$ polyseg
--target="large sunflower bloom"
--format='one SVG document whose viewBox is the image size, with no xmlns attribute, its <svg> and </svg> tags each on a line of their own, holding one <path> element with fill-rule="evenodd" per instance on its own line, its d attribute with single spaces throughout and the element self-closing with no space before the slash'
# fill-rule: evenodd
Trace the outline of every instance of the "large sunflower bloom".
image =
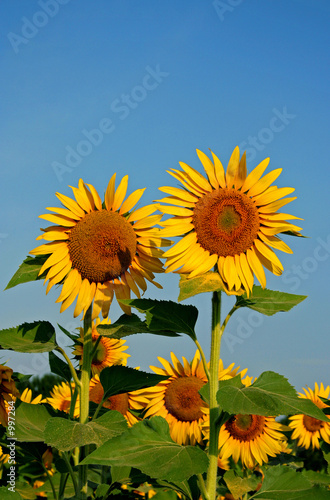
<svg viewBox="0 0 330 500">
<path fill-rule="evenodd" d="M 286 440 L 285 435 L 281 432 L 289 429 L 285 426 L 275 421 L 275 417 L 268 417 L 257 415 L 243 415 L 239 414 L 232 417 L 221 427 L 219 435 L 219 443 L 220 457 L 224 460 L 232 457 L 236 464 L 240 458 L 243 467 L 252 468 L 257 464 L 261 465 L 268 462 L 269 456 L 274 457 L 283 451 L 283 444 Z"/>
<path fill-rule="evenodd" d="M 156 247 L 169 244 L 159 237 L 159 228 L 152 227 L 160 222 L 161 215 L 152 215 L 158 208 L 153 204 L 131 211 L 141 198 L 144 189 L 135 190 L 124 202 L 127 190 L 128 176 L 124 176 L 116 190 L 114 173 L 106 189 L 104 205 L 94 187 L 79 180 L 78 188 L 72 187 L 75 200 L 56 192 L 57 197 L 65 208 L 46 208 L 55 213 L 42 215 L 40 217 L 57 225 L 48 227 L 37 239 L 48 242 L 30 251 L 32 255 L 50 255 L 42 266 L 39 275 L 47 271 L 45 283 L 48 279 L 47 294 L 53 285 L 64 283 L 57 302 L 62 302 L 60 312 L 64 311 L 78 298 L 74 311 L 74 318 L 87 309 L 94 299 L 92 316 L 94 320 L 102 310 L 103 317 L 107 317 L 114 293 L 119 300 L 129 298 L 131 290 L 140 298 L 139 287 L 143 292 L 147 289 L 146 280 L 161 288 L 154 280 L 154 272 L 163 272 L 162 264 L 159 259 L 163 251 Z M 125 313 L 130 313 L 130 308 L 119 303 Z"/>
<path fill-rule="evenodd" d="M 330 418 L 328 423 L 303 414 L 295 415 L 289 418 L 290 421 L 289 426 L 293 430 L 292 439 L 298 439 L 298 446 L 308 449 L 311 445 L 313 449 L 320 448 L 320 439 L 323 439 L 326 443 L 330 444 Z M 305 394 L 299 393 L 299 397 L 309 399 L 311 399 L 320 409 L 329 407 L 320 398 L 328 399 L 330 392 L 330 386 L 324 387 L 322 383 L 321 383 L 319 388 L 317 382 L 313 391 L 311 388 L 303 389 Z"/>
<path fill-rule="evenodd" d="M 106 320 L 101 321 L 98 317 L 94 323 L 93 321 L 92 330 L 92 339 L 93 347 L 98 342 L 91 364 L 92 375 L 99 374 L 105 367 L 119 364 L 126 365 L 127 359 L 130 355 L 123 352 L 129 347 L 124 345 L 127 340 L 109 338 L 104 336 L 100 336 L 96 329 L 99 324 L 108 324 L 111 322 Z M 73 354 L 79 359 L 79 363 L 82 364 L 83 350 L 83 345 L 84 329 L 79 327 L 80 332 L 80 336 L 73 352 Z M 98 340 L 101 337 L 99 341 Z"/>
<path fill-rule="evenodd" d="M 102 406 L 108 409 L 119 411 L 126 419 L 129 425 L 131 426 L 139 420 L 132 411 L 136 410 L 138 411 L 144 408 L 146 401 L 144 397 L 139 395 L 138 390 L 133 392 L 123 393 L 111 396 L 103 402 Z M 89 400 L 97 404 L 100 404 L 104 395 L 104 390 L 97 373 L 90 381 L 89 392 Z"/>
<path fill-rule="evenodd" d="M 168 376 L 169 378 L 153 387 L 140 391 L 149 401 L 146 409 L 145 418 L 150 417 L 155 415 L 159 415 L 166 419 L 169 425 L 171 437 L 175 442 L 185 445 L 189 444 L 193 445 L 203 443 L 201 428 L 202 423 L 208 419 L 206 405 L 201 398 L 198 392 L 207 381 L 207 377 L 202 363 L 200 359 L 199 351 L 196 351 L 194 358 L 190 363 L 183 357 L 183 365 L 173 353 L 171 353 L 172 364 L 160 357 L 157 358 L 162 364 L 164 368 L 160 368 L 152 366 L 150 368 L 157 374 Z M 235 376 L 240 368 L 238 367 L 234 369 L 234 363 L 224 370 L 222 360 L 219 360 L 219 380 L 221 380 Z"/>
<path fill-rule="evenodd" d="M 272 248 L 292 254 L 291 249 L 276 235 L 288 231 L 298 232 L 301 228 L 290 223 L 285 219 L 297 219 L 297 217 L 276 211 L 296 198 L 283 198 L 293 192 L 295 188 L 279 188 L 271 185 L 280 174 L 282 169 L 277 169 L 261 177 L 269 162 L 269 157 L 263 161 L 247 176 L 245 152 L 241 158 L 238 146 L 231 155 L 226 172 L 218 158 L 212 153 L 213 163 L 202 151 L 196 150 L 206 172 L 207 178 L 185 163 L 180 162 L 182 171 L 174 169 L 167 172 L 181 183 L 183 187 L 161 187 L 160 190 L 170 195 L 158 201 L 170 205 L 159 205 L 160 212 L 174 216 L 162 222 L 163 229 L 160 234 L 165 237 L 185 236 L 170 249 L 165 252 L 167 272 L 176 272 L 193 277 L 204 273 L 217 266 L 225 291 L 229 294 L 239 294 L 245 291 L 248 295 L 252 289 L 255 275 L 262 286 L 266 286 L 264 267 L 276 275 L 281 275 L 283 267 Z"/>
</svg>

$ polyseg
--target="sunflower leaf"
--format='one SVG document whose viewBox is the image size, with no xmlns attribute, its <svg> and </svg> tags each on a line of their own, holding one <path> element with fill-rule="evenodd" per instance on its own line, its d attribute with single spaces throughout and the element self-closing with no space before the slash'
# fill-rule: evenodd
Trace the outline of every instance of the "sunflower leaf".
<svg viewBox="0 0 330 500">
<path fill-rule="evenodd" d="M 51 372 L 57 375 L 58 375 L 68 381 L 70 381 L 72 377 L 70 369 L 67 363 L 66 363 L 52 352 L 49 352 L 49 363 Z"/>
<path fill-rule="evenodd" d="M 127 423 L 124 417 L 119 412 L 110 410 L 95 420 L 85 424 L 59 417 L 52 417 L 47 421 L 44 432 L 44 439 L 47 444 L 56 448 L 62 451 L 68 451 L 76 447 L 83 446 L 87 444 L 96 444 L 96 446 L 100 446 L 106 441 L 125 432 L 127 428 Z"/>
<path fill-rule="evenodd" d="M 205 273 L 202 275 L 191 278 L 181 275 L 179 284 L 180 292 L 178 299 L 179 302 L 196 295 L 201 293 L 219 291 L 224 290 L 223 284 L 221 279 L 218 273 L 211 271 Z"/>
<path fill-rule="evenodd" d="M 270 468 L 265 472 L 265 476 L 260 490 L 250 497 L 250 499 L 267 500 L 329 500 L 329 491 L 317 485 L 313 486 L 309 480 L 301 473 L 294 470 L 288 467 L 282 466 L 275 466 Z"/>
<path fill-rule="evenodd" d="M 100 335 L 107 337 L 118 339 L 134 334 L 141 333 L 145 333 L 160 334 L 166 336 L 177 336 L 179 335 L 170 330 L 162 330 L 159 332 L 151 331 L 144 320 L 143 322 L 138 316 L 134 314 L 130 315 L 123 314 L 117 321 L 109 325 L 107 324 L 99 324 L 96 329 Z"/>
<path fill-rule="evenodd" d="M 259 286 L 253 286 L 252 294 L 248 299 L 245 294 L 236 298 L 236 308 L 243 307 L 247 307 L 266 315 L 270 316 L 278 312 L 284 312 L 288 311 L 307 298 L 307 296 L 291 294 L 283 292 L 266 289 L 263 289 Z"/>
<path fill-rule="evenodd" d="M 232 495 L 236 498 L 240 498 L 250 491 L 255 490 L 260 480 L 257 476 L 253 475 L 243 478 L 238 475 L 234 470 L 229 470 L 224 474 L 223 478 L 226 484 Z"/>
<path fill-rule="evenodd" d="M 55 331 L 54 327 L 47 321 L 37 321 L 39 322 L 28 323 L 24 323 L 18 326 L 6 329 L 0 330 L 0 349 L 5 349 L 27 353 L 48 352 L 54 350 L 56 346 Z"/>
<path fill-rule="evenodd" d="M 22 401 L 16 411 L 15 420 L 15 436 L 18 441 L 33 442 L 44 442 L 44 430 L 47 422 L 51 417 L 44 405 L 29 404 Z"/>
<path fill-rule="evenodd" d="M 295 390 L 285 377 L 274 372 L 267 371 L 262 373 L 252 385 L 248 387 L 243 386 L 239 375 L 231 379 L 219 381 L 219 389 L 217 395 L 217 400 L 221 409 L 231 414 L 246 414 L 270 416 L 287 415 L 304 414 L 323 421 L 329 421 L 322 411 L 309 399 L 299 398 Z"/>
<path fill-rule="evenodd" d="M 104 392 L 104 399 L 108 398 L 114 395 L 138 390 L 157 385 L 161 381 L 168 379 L 167 376 L 152 374 L 121 365 L 112 365 L 114 366 L 107 367 L 102 370 L 100 374 L 100 379 Z"/>
<path fill-rule="evenodd" d="M 20 266 L 7 285 L 5 290 L 9 289 L 19 284 L 28 282 L 42 279 L 46 276 L 46 272 L 39 276 L 40 269 L 49 256 L 50 255 L 41 255 L 43 256 L 32 257 L 28 256 L 23 262 Z"/>
<path fill-rule="evenodd" d="M 145 313 L 146 317 L 145 321 L 148 327 L 149 331 L 148 333 L 157 333 L 162 334 L 163 331 L 169 331 L 177 333 L 184 333 L 188 335 L 194 340 L 196 340 L 196 336 L 194 328 L 197 320 L 198 312 L 197 307 L 190 305 L 177 304 L 176 302 L 171 301 L 147 299 L 126 299 L 121 301 L 127 305 L 136 308 L 140 313 Z"/>
<path fill-rule="evenodd" d="M 171 481 L 182 481 L 192 476 L 206 471 L 208 464 L 207 454 L 196 446 L 182 446 L 174 442 L 170 436 L 168 424 L 162 417 L 156 416 L 149 419 L 138 422 L 121 435 L 108 441 L 84 459 L 80 464 L 117 465 L 124 465 L 136 468 L 153 478 Z"/>
</svg>

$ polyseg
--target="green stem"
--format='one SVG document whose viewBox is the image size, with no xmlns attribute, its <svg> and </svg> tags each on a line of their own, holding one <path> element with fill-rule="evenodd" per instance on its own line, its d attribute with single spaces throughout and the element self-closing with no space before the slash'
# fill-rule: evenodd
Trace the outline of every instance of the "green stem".
<svg viewBox="0 0 330 500">
<path fill-rule="evenodd" d="M 194 340 L 194 341 L 196 345 L 201 356 L 202 361 L 204 369 L 205 372 L 207 377 L 208 381 L 210 381 L 210 375 L 207 363 L 204 352 L 203 352 L 202 348 L 197 339 Z"/>
<path fill-rule="evenodd" d="M 91 354 L 93 349 L 92 336 L 92 303 L 87 310 L 84 317 L 84 326 L 83 349 L 82 363 L 80 384 L 80 423 L 85 424 L 89 421 L 89 389 L 91 365 Z M 87 477 L 88 465 L 81 465 L 79 468 L 79 491 L 81 500 L 87 500 Z M 82 451 L 82 458 L 88 455 L 89 451 L 88 445 L 85 445 Z"/>
<path fill-rule="evenodd" d="M 209 500 L 215 500 L 216 496 L 217 477 L 218 465 L 218 438 L 219 428 L 217 421 L 220 412 L 216 397 L 218 389 L 218 377 L 221 339 L 222 334 L 221 321 L 221 291 L 217 292 L 213 292 L 212 301 L 212 331 L 211 344 L 210 367 L 210 380 L 209 384 L 210 390 L 209 398 L 210 414 L 209 458 L 209 465 L 207 473 L 207 482 L 206 489 Z"/>
<path fill-rule="evenodd" d="M 47 468 L 43 465 L 43 467 L 44 469 L 51 486 L 53 494 L 54 499 L 57 500 L 58 498 L 57 496 L 55 487 L 52 476 L 49 472 Z"/>
<path fill-rule="evenodd" d="M 65 352 L 64 349 L 59 346 L 58 346 L 54 349 L 56 350 L 62 354 L 62 355 L 65 359 L 68 365 L 73 379 L 77 387 L 79 387 L 81 384 L 80 380 L 78 378 L 75 368 L 74 368 L 70 359 Z"/>
<path fill-rule="evenodd" d="M 197 474 L 197 477 L 198 483 L 202 497 L 205 500 L 209 500 L 209 496 L 206 490 L 206 488 L 203 476 L 201 475 L 203 474 Z"/>
<path fill-rule="evenodd" d="M 78 484 L 76 476 L 73 470 L 71 465 L 70 460 L 66 452 L 63 452 L 61 455 L 65 462 L 70 475 L 74 486 L 75 491 L 75 495 L 79 494 L 78 493 Z"/>
</svg>

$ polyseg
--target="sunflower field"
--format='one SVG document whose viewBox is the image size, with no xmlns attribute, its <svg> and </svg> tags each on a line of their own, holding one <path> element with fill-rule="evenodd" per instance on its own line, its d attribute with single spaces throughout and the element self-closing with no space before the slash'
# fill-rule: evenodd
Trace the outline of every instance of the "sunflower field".
<svg viewBox="0 0 330 500">
<path fill-rule="evenodd" d="M 8 284 L 7 289 L 32 281 L 44 280 L 46 295 L 53 286 L 59 290 L 57 301 L 61 313 L 71 307 L 78 326 L 72 331 L 41 320 L 0 330 L 0 349 L 28 353 L 48 353 L 51 373 L 38 383 L 4 363 L 0 367 L 0 499 L 47 499 L 105 500 L 109 498 L 171 500 L 230 500 L 330 500 L 330 385 L 321 380 L 298 393 L 284 376 L 269 370 L 256 376 L 245 367 L 224 364 L 220 353 L 221 341 L 231 317 L 245 307 L 268 317 L 299 307 L 305 296 L 267 289 L 265 269 L 277 277 L 283 273 L 283 267 L 276 252 L 294 253 L 281 236 L 303 242 L 299 218 L 281 210 L 295 199 L 294 188 L 278 187 L 273 184 L 281 174 L 281 168 L 266 173 L 269 157 L 247 173 L 245 154 L 236 146 L 225 169 L 213 151 L 209 156 L 197 150 L 203 174 L 183 162 L 169 173 L 179 184 L 160 187 L 163 197 L 146 206 L 140 204 L 145 188 L 128 194 L 128 176 L 122 177 L 116 185 L 116 173 L 111 176 L 102 200 L 95 187 L 80 180 L 71 197 L 56 193 L 61 206 L 47 207 L 48 213 L 39 216 L 48 224 L 37 238 L 38 246 L 31 250 Z M 141 333 L 169 337 L 173 351 L 170 359 L 158 358 L 159 363 L 148 372 L 126 366 L 130 356 L 129 337 Z M 197 307 L 189 304 L 189 297 L 208 292 L 212 309 L 210 352 L 204 353 L 196 333 Z M 180 274 L 178 302 L 142 297 L 151 287 L 163 288 L 157 275 L 164 272 Z M 175 356 L 175 338 L 184 334 L 194 342 L 196 350 L 192 360 Z M 57 342 L 56 328 L 67 336 L 71 344 L 70 352 Z M 123 313 L 116 321 L 110 320 L 112 301 L 117 301 Z M 233 307 L 225 312 L 222 296 L 229 296 Z"/>
</svg>

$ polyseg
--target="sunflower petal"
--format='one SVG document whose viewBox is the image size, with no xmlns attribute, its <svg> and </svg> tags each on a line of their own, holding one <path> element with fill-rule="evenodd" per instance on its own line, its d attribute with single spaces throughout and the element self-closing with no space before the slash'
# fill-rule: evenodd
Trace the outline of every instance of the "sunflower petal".
<svg viewBox="0 0 330 500">
<path fill-rule="evenodd" d="M 247 260 L 251 268 L 258 280 L 262 287 L 263 288 L 265 288 L 266 284 L 266 279 L 265 275 L 264 270 L 254 250 L 254 248 L 250 249 L 248 249 L 246 254 L 247 256 Z"/>
<path fill-rule="evenodd" d="M 271 158 L 266 158 L 252 170 L 246 178 L 241 188 L 241 191 L 244 192 L 248 191 L 260 178 L 267 167 L 269 163 L 270 159 Z"/>
<path fill-rule="evenodd" d="M 114 196 L 113 207 L 112 206 L 113 211 L 117 211 L 120 207 L 126 195 L 128 183 L 128 175 L 127 175 L 122 178 L 122 179 L 116 191 Z"/>
<path fill-rule="evenodd" d="M 141 198 L 146 188 L 142 188 L 135 191 L 129 195 L 120 208 L 119 212 L 120 214 L 124 214 L 132 210 L 132 209 L 138 202 Z"/>
<path fill-rule="evenodd" d="M 116 173 L 114 173 L 109 182 L 105 193 L 105 205 L 107 210 L 109 210 L 109 211 L 113 209 L 113 205 L 115 193 L 115 187 Z"/>
<path fill-rule="evenodd" d="M 229 160 L 226 172 L 226 180 L 227 186 L 228 188 L 232 188 L 234 184 L 234 180 L 238 175 L 239 165 L 240 153 L 239 148 L 240 147 L 236 146 Z"/>
<path fill-rule="evenodd" d="M 197 149 L 196 151 L 199 158 L 201 162 L 208 177 L 209 181 L 211 185 L 214 189 L 219 189 L 219 184 L 215 174 L 215 169 L 214 165 L 207 155 L 201 151 Z"/>
</svg>

